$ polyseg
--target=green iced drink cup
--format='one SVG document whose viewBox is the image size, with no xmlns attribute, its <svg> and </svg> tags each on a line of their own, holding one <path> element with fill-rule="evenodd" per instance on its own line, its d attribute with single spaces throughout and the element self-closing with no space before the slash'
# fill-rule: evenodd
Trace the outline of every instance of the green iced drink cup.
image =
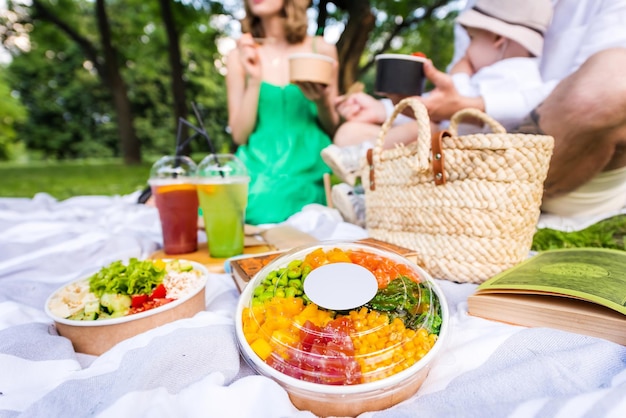
<svg viewBox="0 0 626 418">
<path fill-rule="evenodd" d="M 211 257 L 220 258 L 225 258 L 244 253 L 244 228 L 245 212 L 247 204 L 249 176 L 244 165 L 238 158 L 231 154 L 211 154 L 203 159 L 198 166 L 198 172 L 197 193 L 204 220 L 208 249 Z"/>
</svg>

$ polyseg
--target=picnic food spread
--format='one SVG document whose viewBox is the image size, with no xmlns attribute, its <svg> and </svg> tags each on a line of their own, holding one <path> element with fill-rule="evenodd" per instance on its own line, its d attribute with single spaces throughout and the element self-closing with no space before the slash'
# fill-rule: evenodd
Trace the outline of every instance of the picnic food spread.
<svg viewBox="0 0 626 418">
<path fill-rule="evenodd" d="M 195 269 L 191 263 L 183 260 L 149 260 L 141 261 L 132 257 L 127 264 L 116 261 L 105 267 L 90 277 L 70 284 L 58 290 L 50 299 L 48 307 L 53 315 L 71 320 L 86 321 L 112 319 L 147 311 L 169 303 L 190 294 L 204 284 L 201 271 Z"/>
<path fill-rule="evenodd" d="M 74 348 L 65 336 L 54 333 L 56 319 L 46 319 L 45 301 L 59 287 L 88 276 L 116 259 L 140 258 L 160 248 L 159 214 L 151 207 L 134 203 L 134 199 L 94 196 L 58 201 L 47 195 L 30 200 L 0 198 L 0 215 L 6 228 L 0 236 L 1 246 L 6 249 L 0 267 L 0 344 L 3 348 L 0 357 L 2 388 L 0 415 L 41 417 L 94 415 L 101 416 L 150 416 L 157 410 L 168 416 L 311 417 L 315 414 L 297 410 L 282 382 L 269 370 L 258 373 L 237 353 L 238 335 L 234 331 L 239 295 L 229 274 L 210 274 L 196 315 L 136 334 L 97 357 Z M 434 279 L 448 302 L 449 316 L 442 316 L 442 326 L 435 346 L 414 366 L 386 379 L 356 385 L 321 385 L 285 376 L 283 380 L 343 393 L 335 398 L 337 404 L 363 403 L 362 388 L 378 385 L 381 403 L 368 406 L 365 415 L 380 418 L 419 416 L 442 418 L 453 416 L 508 416 L 520 411 L 556 411 L 550 415 L 571 416 L 574 409 L 579 416 L 624 416 L 626 393 L 625 347 L 605 340 L 547 328 L 526 328 L 468 316 L 466 301 L 477 285 Z M 354 229 L 343 229 L 327 207 L 303 213 L 302 231 L 317 234 L 322 239 L 354 239 Z M 383 400 L 397 401 L 391 380 L 407 373 L 420 374 L 413 369 L 434 356 L 430 371 L 418 392 L 393 406 L 382 405 Z M 96 327 L 103 333 L 114 322 L 125 320 L 134 325 L 143 320 L 133 319 L 175 306 L 181 299 L 149 311 L 110 320 L 74 321 L 77 339 Z M 329 397 L 322 392 L 310 403 L 314 407 Z M 249 296 L 257 282 L 254 277 L 243 290 Z M 104 345 L 121 332 L 117 329 L 102 339 Z M 271 267 L 287 266 L 291 259 Z M 576 370 L 565 376 L 563 370 Z M 334 416 L 349 416 L 352 411 Z M 306 254 L 295 255 L 302 260 Z"/>
</svg>

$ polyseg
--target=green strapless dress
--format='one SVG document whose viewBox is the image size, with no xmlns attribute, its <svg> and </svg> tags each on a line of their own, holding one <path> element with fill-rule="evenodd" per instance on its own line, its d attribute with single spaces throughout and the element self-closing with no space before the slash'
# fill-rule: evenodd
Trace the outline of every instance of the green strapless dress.
<svg viewBox="0 0 626 418">
<path fill-rule="evenodd" d="M 239 147 L 236 154 L 245 164 L 251 177 L 248 205 L 246 211 L 246 223 L 254 225 L 281 222 L 302 209 L 305 205 L 313 203 L 326 204 L 322 174 L 331 172 L 320 156 L 321 150 L 331 144 L 331 140 L 321 127 L 317 118 L 317 109 L 314 103 L 307 99 L 296 85 L 277 86 L 262 81 L 260 91 L 256 129 L 250 136 L 247 143 Z"/>
</svg>

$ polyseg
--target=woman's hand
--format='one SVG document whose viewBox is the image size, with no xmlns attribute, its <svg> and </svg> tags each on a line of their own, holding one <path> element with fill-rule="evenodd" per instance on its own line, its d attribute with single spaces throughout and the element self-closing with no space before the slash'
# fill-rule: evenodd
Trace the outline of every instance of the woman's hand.
<svg viewBox="0 0 626 418">
<path fill-rule="evenodd" d="M 233 140 L 238 145 L 246 144 L 256 125 L 256 120 L 258 109 L 258 102 L 262 77 L 262 69 L 259 51 L 257 46 L 250 34 L 243 34 L 237 42 L 237 47 L 228 53 L 226 79 L 228 110 L 228 122 Z"/>
<path fill-rule="evenodd" d="M 261 81 L 262 74 L 261 59 L 258 50 L 258 46 L 254 41 L 251 34 L 245 33 L 238 39 L 237 46 L 239 52 L 239 56 L 241 64 L 248 78 L 257 81 Z"/>
<path fill-rule="evenodd" d="M 327 85 L 321 83 L 301 81 L 294 82 L 301 90 L 306 98 L 312 101 L 318 105 L 325 105 L 329 94 Z"/>
</svg>

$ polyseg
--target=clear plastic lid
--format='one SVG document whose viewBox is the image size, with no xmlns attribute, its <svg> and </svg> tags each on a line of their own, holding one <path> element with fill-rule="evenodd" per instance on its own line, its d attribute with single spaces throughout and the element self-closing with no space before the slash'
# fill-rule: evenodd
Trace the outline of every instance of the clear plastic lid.
<svg viewBox="0 0 626 418">
<path fill-rule="evenodd" d="M 153 164 L 150 173 L 150 183 L 157 183 L 161 180 L 182 180 L 189 181 L 190 178 L 195 178 L 197 171 L 197 165 L 189 156 L 178 156 L 170 155 L 168 156 L 163 156 Z"/>
<path fill-rule="evenodd" d="M 232 180 L 249 180 L 247 169 L 243 162 L 233 154 L 209 154 L 198 164 L 198 177 L 201 179 L 219 179 L 227 181 Z"/>
<path fill-rule="evenodd" d="M 263 363 L 284 374 L 300 380 L 327 385 L 353 385 L 377 381 L 401 372 L 414 365 L 428 353 L 437 341 L 442 323 L 442 302 L 429 275 L 416 265 L 398 254 L 367 244 L 335 242 L 295 249 L 271 262 L 259 272 L 245 290 L 240 301 L 241 313 L 241 331 L 247 347 L 241 351 L 255 358 L 250 362 L 259 372 L 263 370 L 254 363 Z"/>
</svg>

